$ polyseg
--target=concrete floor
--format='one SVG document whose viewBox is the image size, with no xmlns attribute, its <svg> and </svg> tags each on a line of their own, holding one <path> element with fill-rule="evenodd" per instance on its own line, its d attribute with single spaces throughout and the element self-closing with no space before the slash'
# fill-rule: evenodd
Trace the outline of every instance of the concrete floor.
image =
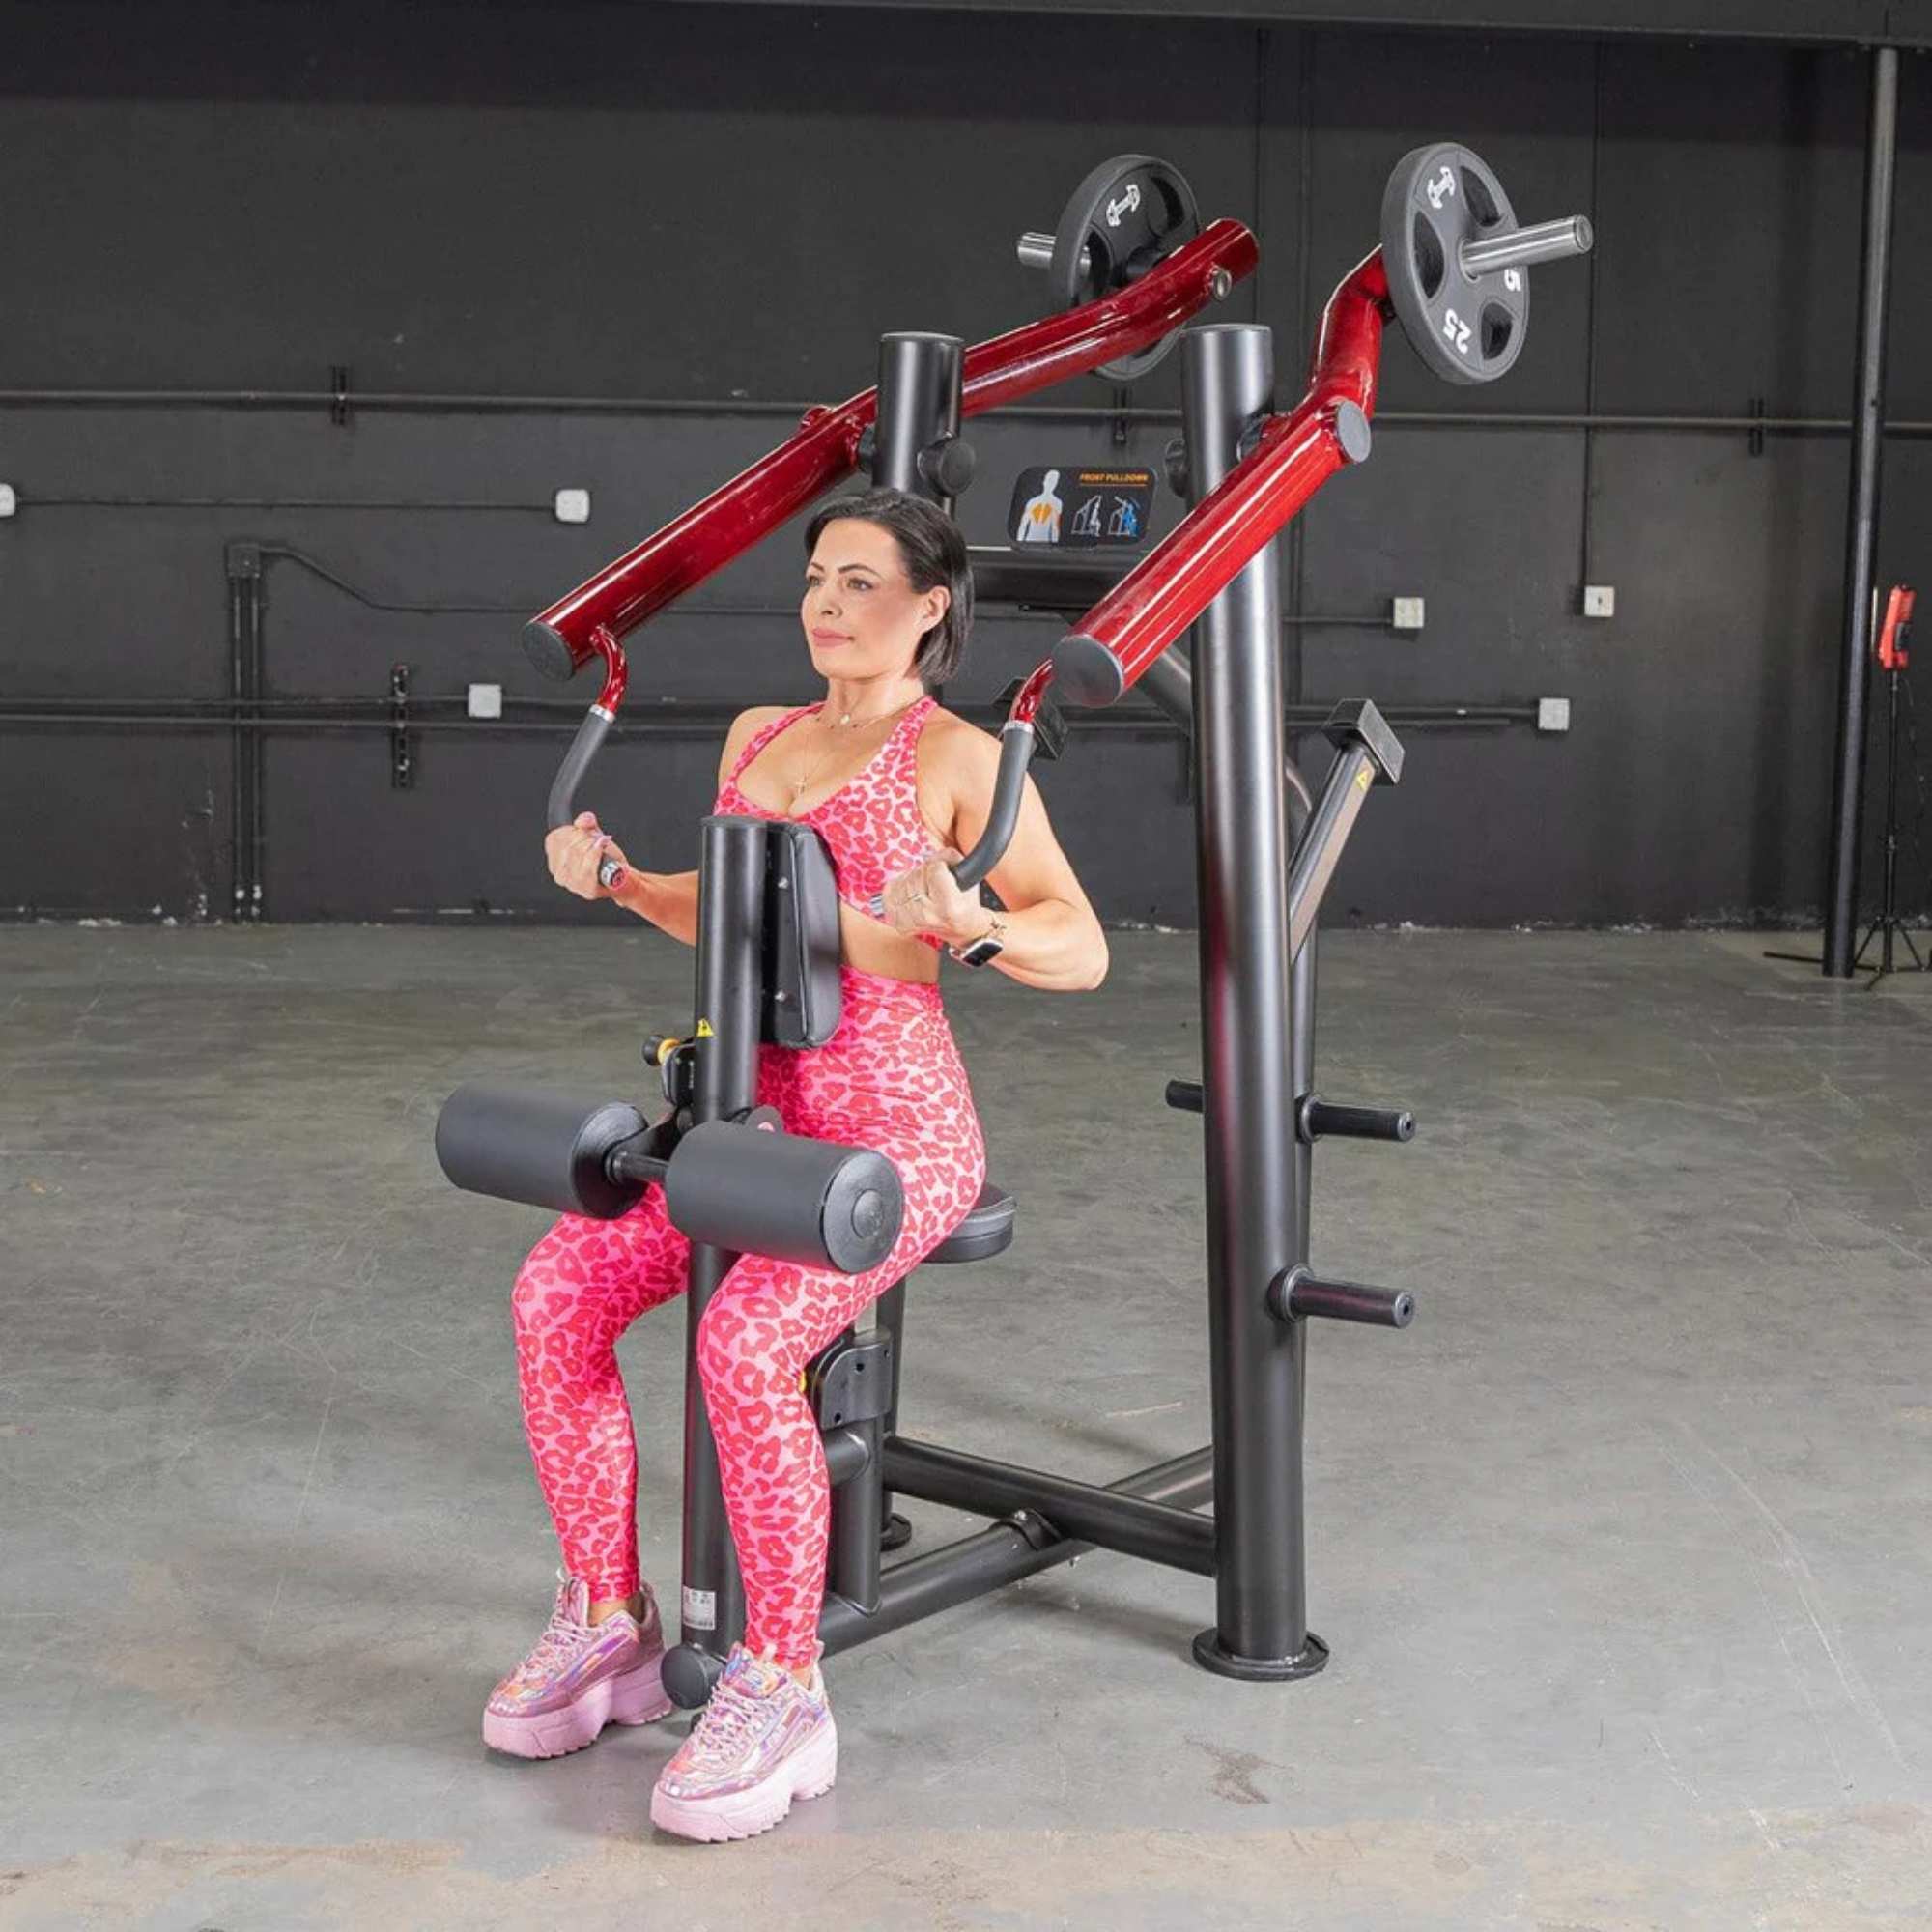
<svg viewBox="0 0 1932 1932">
<path fill-rule="evenodd" d="M 647 1792 L 682 1725 L 615 1732 L 565 1761 L 500 1761 L 478 1739 L 481 1702 L 548 1613 L 555 1551 L 520 1433 L 506 1291 L 540 1215 L 448 1190 L 429 1141 L 440 1098 L 469 1074 L 577 1078 L 638 1093 L 637 1037 L 688 1019 L 690 954 L 653 934 L 358 929 L 92 930 L 0 930 L 0 1617 L 8 1642 L 0 1785 L 0 1927 L 43 1928 L 821 1927 L 1779 1928 L 1927 1927 L 1932 1907 L 1932 978 L 1863 991 L 1763 960 L 1752 937 L 1369 933 L 1325 939 L 1320 1085 L 1330 1097 L 1413 1105 L 1423 1129 L 1409 1149 L 1326 1143 L 1317 1157 L 1316 1261 L 1420 1294 L 1408 1332 L 1318 1327 L 1311 1357 L 1310 1609 L 1335 1662 L 1307 1684 L 1244 1687 L 1198 1671 L 1186 1644 L 1212 1612 L 1206 1581 L 1100 1553 L 830 1662 L 843 1747 L 838 1789 L 753 1844 L 694 1848 L 651 1833 Z M 905 1376 L 908 1433 L 1102 1481 L 1207 1440 L 1197 1122 L 1159 1104 L 1164 1079 L 1197 1066 L 1192 938 L 1122 934 L 1108 985 L 1084 999 L 1031 994 L 990 974 L 951 985 L 999 1178 L 1021 1195 L 1020 1241 L 1005 1258 L 914 1284 Z M 645 1571 L 674 1590 L 679 1309 L 639 1323 L 621 1349 L 642 1444 Z M 921 1548 L 969 1525 L 913 1503 Z"/>
</svg>

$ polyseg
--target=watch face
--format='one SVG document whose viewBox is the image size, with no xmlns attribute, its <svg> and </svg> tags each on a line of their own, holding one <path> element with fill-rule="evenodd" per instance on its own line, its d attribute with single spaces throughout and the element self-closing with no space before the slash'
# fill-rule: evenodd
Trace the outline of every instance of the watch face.
<svg viewBox="0 0 1932 1932">
<path fill-rule="evenodd" d="M 972 966 L 980 966 L 999 954 L 1004 949 L 1000 941 L 989 936 L 954 952 L 953 956 L 965 964 Z"/>
</svg>

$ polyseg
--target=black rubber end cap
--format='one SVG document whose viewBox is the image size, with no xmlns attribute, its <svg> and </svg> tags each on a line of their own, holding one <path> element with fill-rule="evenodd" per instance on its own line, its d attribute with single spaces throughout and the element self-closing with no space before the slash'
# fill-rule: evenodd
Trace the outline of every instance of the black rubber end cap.
<svg viewBox="0 0 1932 1932">
<path fill-rule="evenodd" d="M 568 681 L 577 671 L 579 661 L 563 638 L 554 628 L 539 619 L 532 619 L 524 626 L 522 638 L 527 656 L 535 668 L 545 675 L 560 682 Z"/>
<path fill-rule="evenodd" d="M 1345 462 L 1354 465 L 1367 460 L 1372 450 L 1373 437 L 1368 417 L 1359 406 L 1350 401 L 1344 400 L 1337 404 L 1335 414 L 1335 432 Z"/>
<path fill-rule="evenodd" d="M 1090 708 L 1101 708 L 1116 703 L 1125 689 L 1123 670 L 1119 659 L 1097 640 L 1080 634 L 1067 634 L 1054 649 L 1055 684 L 1061 696 L 1073 703 Z"/>
</svg>

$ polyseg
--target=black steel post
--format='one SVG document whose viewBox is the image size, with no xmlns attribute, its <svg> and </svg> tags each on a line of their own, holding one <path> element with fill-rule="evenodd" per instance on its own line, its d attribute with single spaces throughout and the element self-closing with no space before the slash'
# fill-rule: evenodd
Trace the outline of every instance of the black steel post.
<svg viewBox="0 0 1932 1932">
<path fill-rule="evenodd" d="M 229 595 L 229 687 L 231 705 L 231 921 L 238 923 L 258 921 L 262 915 L 262 733 L 247 729 L 246 717 L 261 701 L 263 557 L 260 546 L 249 541 L 229 544 L 225 559 Z"/>
<path fill-rule="evenodd" d="M 882 335 L 880 346 L 877 416 L 871 475 L 875 487 L 891 487 L 926 497 L 951 513 L 954 502 L 925 471 L 944 477 L 947 466 L 932 458 L 922 469 L 922 452 L 935 451 L 944 457 L 948 440 L 957 437 L 960 416 L 964 345 L 960 338 L 925 332 L 900 332 Z M 906 1292 L 901 1281 L 881 1298 L 877 1320 L 892 1337 L 892 1399 L 880 1439 L 895 1428 Z M 894 1520 L 890 1488 L 879 1495 L 879 1530 L 895 1548 L 909 1534 L 901 1520 Z"/>
<path fill-rule="evenodd" d="M 970 479 L 971 468 L 958 438 L 964 345 L 960 337 L 907 331 L 881 336 L 875 443 L 871 469 L 873 484 L 925 497 L 951 513 L 956 493 Z"/>
<path fill-rule="evenodd" d="M 880 1589 L 882 1535 L 886 1522 L 885 1494 L 879 1483 L 865 1472 L 831 1489 L 829 1501 L 830 1517 L 825 1585 L 826 1595 L 838 1594 L 867 1614 L 877 1608 Z M 844 1433 L 864 1453 L 868 1468 L 877 1468 L 884 1440 L 883 1418 L 877 1416 L 848 1426 Z M 832 1472 L 828 1455 L 828 1481 Z"/>
<path fill-rule="evenodd" d="M 1888 305 L 1889 290 L 1897 122 L 1897 49 L 1883 45 L 1873 53 L 1861 251 L 1861 266 L 1837 736 L 1835 741 L 1823 969 L 1827 976 L 1850 978 L 1854 968 L 1875 554 L 1879 511 Z"/>
<path fill-rule="evenodd" d="M 694 1125 L 738 1113 L 754 1105 L 761 1023 L 761 952 L 767 834 L 763 820 L 714 815 L 701 821 L 696 974 L 696 1065 L 692 1111 Z M 737 1257 L 729 1251 L 694 1243 L 689 1256 L 683 1497 L 682 1587 L 679 1625 L 682 1641 L 722 1660 L 745 1628 L 742 1581 L 720 1483 L 718 1460 L 696 1365 L 697 1327 L 709 1300 Z"/>
<path fill-rule="evenodd" d="M 1287 867 L 1277 540 L 1264 548 L 1196 623 L 1191 653 L 1195 724 L 1206 1194 L 1216 1547 L 1216 1625 L 1196 1637 L 1193 1654 L 1207 1668 L 1235 1677 L 1284 1680 L 1320 1670 L 1328 1653 L 1306 1627 L 1302 1520 L 1302 1323 L 1277 1323 L 1265 1306 L 1269 1283 L 1304 1253 L 1306 1151 L 1295 1130 L 1296 1075 L 1306 1076 L 1306 1049 L 1293 1037 L 1286 885 Z M 1233 467 L 1243 428 L 1272 403 L 1271 334 L 1258 324 L 1191 327 L 1182 336 L 1183 409 L 1191 498 L 1198 503 Z"/>
<path fill-rule="evenodd" d="M 896 1434 L 899 1406 L 906 1283 L 904 1278 L 890 1288 L 875 1304 L 875 1325 L 891 1341 L 889 1397 L 881 1433 L 881 1443 Z M 881 1533 L 884 1548 L 898 1548 L 910 1536 L 910 1525 L 904 1518 L 895 1516 L 893 1509 L 894 1492 L 882 1477 L 880 1504 Z"/>
</svg>

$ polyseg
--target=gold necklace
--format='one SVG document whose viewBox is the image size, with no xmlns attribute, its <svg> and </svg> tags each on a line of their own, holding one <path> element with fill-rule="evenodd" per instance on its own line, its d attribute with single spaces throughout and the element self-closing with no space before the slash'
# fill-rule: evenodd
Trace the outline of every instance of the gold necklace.
<svg viewBox="0 0 1932 1932">
<path fill-rule="evenodd" d="M 794 781 L 788 810 L 794 808 L 816 776 L 847 741 L 835 740 L 832 750 L 818 760 L 801 777 Z M 892 712 L 880 714 L 877 718 L 859 720 L 857 729 L 896 719 L 920 700 L 915 698 Z M 831 728 L 838 729 L 853 724 L 849 711 Z"/>
</svg>

